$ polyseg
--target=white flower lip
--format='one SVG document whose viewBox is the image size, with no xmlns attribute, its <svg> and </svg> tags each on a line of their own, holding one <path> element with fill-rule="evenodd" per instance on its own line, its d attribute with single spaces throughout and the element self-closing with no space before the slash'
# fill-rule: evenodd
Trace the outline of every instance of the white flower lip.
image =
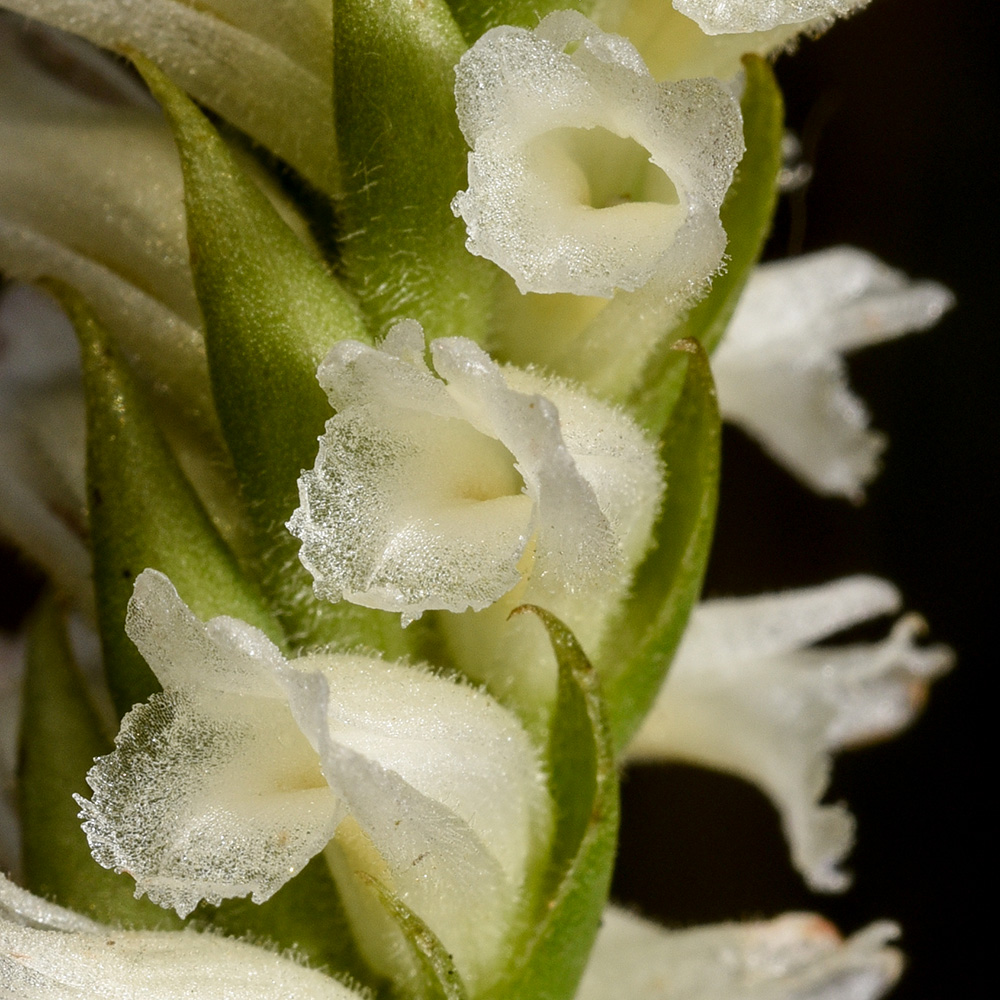
<svg viewBox="0 0 1000 1000">
<path fill-rule="evenodd" d="M 456 98 L 461 129 L 470 145 L 468 190 L 458 194 L 451 207 L 466 222 L 469 251 L 492 260 L 512 276 L 521 292 L 564 292 L 611 298 L 617 288 L 632 291 L 666 275 L 677 290 L 699 286 L 719 266 L 726 241 L 717 212 L 743 149 L 740 112 L 733 98 L 713 79 L 656 84 L 633 46 L 621 37 L 604 33 L 576 11 L 560 11 L 545 17 L 534 31 L 504 26 L 485 33 L 463 57 L 456 70 Z"/>
<path fill-rule="evenodd" d="M 955 301 L 949 291 L 934 281 L 913 281 L 865 251 L 845 246 L 762 265 L 754 269 L 712 363 L 722 415 L 754 436 L 780 462 L 817 492 L 861 500 L 865 485 L 876 475 L 885 441 L 882 435 L 869 429 L 867 408 L 850 390 L 842 354 L 934 325 Z"/>
<path fill-rule="evenodd" d="M 328 422 L 315 467 L 300 478 L 300 505 L 287 526 L 303 543 L 299 554 L 320 596 L 403 613 L 405 623 L 434 608 L 457 612 L 487 608 L 529 576 L 556 589 L 587 591 L 620 580 L 636 534 L 647 530 L 662 487 L 654 451 L 627 417 L 555 382 L 512 369 L 502 369 L 471 341 L 452 337 L 433 341 L 430 348 L 437 375 L 423 361 L 424 339 L 419 325 L 409 320 L 394 327 L 379 350 L 351 341 L 335 346 L 318 372 L 337 414 Z M 579 417 L 575 449 L 565 441 L 556 407 L 541 394 L 549 385 Z M 624 480 L 623 463 L 641 475 L 638 485 Z M 620 489 L 609 479 L 617 471 Z"/>
<path fill-rule="evenodd" d="M 707 34 L 737 33 L 763 31 L 781 26 L 818 20 L 826 21 L 838 16 L 844 16 L 867 5 L 871 0 L 672 0 L 675 9 L 698 23 Z"/>
<path fill-rule="evenodd" d="M 853 625 L 899 611 L 900 596 L 891 583 L 862 575 L 799 591 L 705 602 L 696 607 L 673 665 L 652 709 L 628 751 L 630 760 L 680 759 L 735 774 L 759 785 L 778 807 L 794 863 L 814 890 L 842 891 L 851 880 L 838 866 L 853 844 L 854 820 L 843 804 L 819 805 L 829 783 L 832 753 L 838 749 L 886 738 L 906 727 L 921 708 L 929 681 L 951 668 L 952 654 L 945 646 L 918 646 L 916 640 L 925 626 L 917 614 L 902 617 L 880 643 L 806 648 Z"/>
<path fill-rule="evenodd" d="M 490 974 L 517 904 L 531 855 L 548 836 L 548 795 L 535 750 L 517 720 L 480 690 L 432 675 L 424 669 L 353 655 L 316 654 L 288 662 L 260 631 L 230 617 L 199 622 L 164 575 L 148 569 L 138 576 L 125 627 L 165 689 L 126 715 L 113 753 L 98 760 L 88 775 L 93 800 L 77 799 L 94 857 L 100 864 L 133 875 L 137 893 L 187 915 L 202 898 L 210 902 L 250 894 L 261 903 L 346 830 L 348 864 L 338 874 L 349 898 L 361 896 L 354 873 L 369 866 L 443 941 L 468 981 Z M 391 968 L 393 949 L 371 961 Z M 359 853 L 350 846 L 362 841 L 369 846 Z"/>
</svg>

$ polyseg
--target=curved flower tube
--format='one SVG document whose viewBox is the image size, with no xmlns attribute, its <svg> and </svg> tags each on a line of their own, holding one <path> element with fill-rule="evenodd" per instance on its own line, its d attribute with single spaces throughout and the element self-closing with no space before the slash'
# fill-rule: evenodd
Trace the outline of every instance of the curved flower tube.
<svg viewBox="0 0 1000 1000">
<path fill-rule="evenodd" d="M 595 596 L 620 593 L 645 546 L 662 493 L 662 476 L 653 446 L 626 416 L 554 380 L 499 366 L 472 342 L 461 338 L 439 338 L 429 344 L 436 374 L 424 362 L 424 337 L 419 324 L 409 320 L 394 327 L 378 350 L 353 341 L 335 345 L 317 373 L 337 414 L 328 422 L 315 467 L 300 478 L 300 505 L 288 527 L 303 543 L 299 556 L 314 577 L 317 594 L 329 600 L 345 599 L 370 607 L 402 612 L 405 624 L 428 610 L 482 610 L 530 579 L 533 598 L 560 615 L 581 601 L 592 609 Z"/>
<path fill-rule="evenodd" d="M 886 581 L 860 575 L 804 590 L 746 598 L 706 601 L 696 608 L 666 680 L 651 711 L 626 753 L 630 761 L 677 759 L 729 772 L 758 784 L 778 807 L 795 865 L 814 889 L 839 892 L 850 883 L 838 866 L 853 844 L 854 820 L 843 804 L 818 805 L 828 786 L 833 752 L 843 748 L 886 738 L 909 725 L 922 705 L 929 681 L 950 669 L 953 654 L 944 646 L 919 647 L 915 641 L 925 625 L 916 614 L 900 618 L 887 637 L 879 643 L 809 648 L 812 644 L 849 627 L 899 610 L 900 594 Z"/>
<path fill-rule="evenodd" d="M 469 157 L 469 190 L 457 194 L 452 207 L 467 223 L 469 251 L 493 260 L 512 276 L 521 292 L 560 292 L 609 297 L 618 289 L 633 291 L 658 278 L 663 294 L 677 294 L 704 281 L 719 267 L 726 240 L 717 213 L 742 149 L 739 109 L 729 94 L 712 81 L 701 80 L 661 86 L 652 79 L 634 48 L 625 39 L 604 33 L 580 14 L 564 10 L 545 17 L 534 31 L 502 26 L 485 33 L 461 59 L 456 71 L 456 94 L 460 126 L 473 151 Z"/>
<path fill-rule="evenodd" d="M 302 966 L 289 958 L 240 941 L 212 934 L 200 934 L 190 930 L 169 932 L 131 931 L 108 927 L 31 895 L 0 876 L 0 990 L 5 996 L 52 1000 L 86 996 L 117 1000 L 181 1000 L 195 996 L 208 1000 L 228 1000 L 237 996 L 265 1000 L 361 1000 L 362 994 L 326 975 Z"/>
<path fill-rule="evenodd" d="M 627 997 L 631 1000 L 858 1000 L 874 1000 L 885 993 L 899 977 L 903 964 L 899 951 L 885 945 L 899 935 L 898 927 L 888 922 L 876 923 L 844 940 L 830 923 L 812 914 L 788 914 L 769 921 L 726 924 L 669 931 L 612 905 L 605 909 L 600 932 L 575 1000 L 609 1000 L 613 997 Z"/>
<path fill-rule="evenodd" d="M 884 437 L 868 429 L 869 416 L 862 402 L 849 389 L 842 354 L 934 325 L 955 301 L 949 291 L 934 281 L 913 281 L 866 252 L 852 247 L 839 247 L 758 267 L 753 271 L 712 363 L 722 415 L 754 436 L 777 460 L 819 493 L 862 499 L 865 485 L 877 474 Z"/>
<path fill-rule="evenodd" d="M 126 715 L 113 753 L 98 760 L 88 776 L 94 797 L 80 801 L 85 831 L 97 862 L 135 877 L 137 892 L 186 916 L 202 898 L 211 902 L 249 894 L 262 903 L 332 841 L 330 860 L 352 916 L 367 928 L 360 941 L 371 963 L 385 973 L 407 976 L 406 949 L 355 873 L 368 872 L 408 905 L 438 936 L 470 986 L 497 973 L 531 859 L 547 840 L 549 798 L 536 754 L 517 720 L 480 691 L 435 676 L 422 669 L 362 656 L 317 654 L 290 661 L 257 629 L 231 618 L 198 622 L 165 576 L 148 569 L 137 578 L 125 628 L 165 689 Z"/>
</svg>

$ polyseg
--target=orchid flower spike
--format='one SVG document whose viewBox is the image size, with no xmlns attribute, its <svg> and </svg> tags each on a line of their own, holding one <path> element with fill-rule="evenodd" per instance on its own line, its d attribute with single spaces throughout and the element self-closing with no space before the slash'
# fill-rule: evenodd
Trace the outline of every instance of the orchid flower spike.
<svg viewBox="0 0 1000 1000">
<path fill-rule="evenodd" d="M 252 997 L 259 1000 L 362 1000 L 362 995 L 323 973 L 303 967 L 290 958 L 236 940 L 190 930 L 166 932 L 122 930 L 108 927 L 31 895 L 0 876 L 0 991 L 4 996 L 42 1000 L 67 1000 L 71 997 L 100 997 L 106 1000 L 182 1000 L 196 995 L 201 1000 L 230 1000 L 234 997 Z"/>
<path fill-rule="evenodd" d="M 676 657 L 652 709 L 626 753 L 630 761 L 677 759 L 729 772 L 758 784 L 778 807 L 794 863 L 814 890 L 842 891 L 850 881 L 838 866 L 853 844 L 854 820 L 843 804 L 818 805 L 829 784 L 832 754 L 839 749 L 886 738 L 909 725 L 922 705 L 929 681 L 951 668 L 952 652 L 943 646 L 919 647 L 915 641 L 925 624 L 913 614 L 901 618 L 879 643 L 807 648 L 814 643 L 862 622 L 899 610 L 900 593 L 886 581 L 860 575 L 804 590 L 755 597 L 706 601 L 695 609 Z"/>
<path fill-rule="evenodd" d="M 125 628 L 165 689 L 125 715 L 114 753 L 99 759 L 88 775 L 93 799 L 78 799 L 94 858 L 103 866 L 132 874 L 137 892 L 185 916 L 200 902 L 247 895 L 262 903 L 324 849 L 352 919 L 366 928 L 359 941 L 375 969 L 402 979 L 415 974 L 397 930 L 358 872 L 371 874 L 427 924 L 451 954 L 470 988 L 498 973 L 530 861 L 548 839 L 549 799 L 536 752 L 516 719 L 479 690 L 432 675 L 423 669 L 356 655 L 315 654 L 290 661 L 257 629 L 229 617 L 199 622 L 164 575 L 148 569 L 137 578 Z"/>
<path fill-rule="evenodd" d="M 630 1000 L 860 1000 L 877 1000 L 896 982 L 902 970 L 902 955 L 886 943 L 899 935 L 896 925 L 879 921 L 844 941 L 830 923 L 812 914 L 787 914 L 772 920 L 741 924 L 731 923 L 671 932 L 612 905 L 605 909 L 602 926 L 575 1000 L 609 1000 L 621 997 Z"/>
<path fill-rule="evenodd" d="M 655 280 L 661 296 L 689 294 L 718 269 L 727 240 L 717 213 L 743 148 L 740 110 L 730 94 L 714 80 L 690 80 L 675 84 L 656 84 L 630 42 L 602 31 L 578 12 L 560 11 L 545 17 L 533 31 L 507 26 L 488 30 L 462 58 L 456 70 L 456 96 L 460 127 L 473 150 L 469 157 L 469 189 L 456 195 L 452 208 L 467 223 L 469 251 L 494 261 L 512 276 L 520 291 L 611 297 L 617 289 L 636 290 Z"/>
<path fill-rule="evenodd" d="M 914 282 L 866 252 L 850 247 L 840 247 L 755 268 L 712 363 L 722 415 L 754 436 L 774 457 L 817 492 L 861 500 L 865 486 L 878 472 L 878 458 L 886 443 L 882 435 L 868 429 L 869 417 L 864 405 L 848 388 L 843 353 L 933 326 L 955 301 L 949 291 L 935 281 Z"/>
</svg>

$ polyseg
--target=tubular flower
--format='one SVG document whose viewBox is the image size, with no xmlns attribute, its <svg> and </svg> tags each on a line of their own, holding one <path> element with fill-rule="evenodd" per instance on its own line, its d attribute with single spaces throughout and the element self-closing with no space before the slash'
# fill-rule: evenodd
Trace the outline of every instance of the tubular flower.
<svg viewBox="0 0 1000 1000">
<path fill-rule="evenodd" d="M 126 714 L 113 754 L 99 759 L 88 775 L 93 800 L 78 799 L 94 858 L 105 867 L 128 871 L 136 880 L 136 891 L 184 916 L 199 902 L 250 894 L 261 903 L 326 847 L 352 916 L 364 923 L 363 947 L 380 971 L 405 976 L 405 948 L 354 873 L 369 872 L 431 927 L 471 985 L 494 974 L 516 910 L 530 857 L 547 836 L 548 798 L 534 751 L 518 722 L 483 693 L 414 668 L 360 656 L 317 654 L 289 662 L 260 631 L 232 618 L 198 622 L 165 576 L 147 569 L 137 580 L 125 627 L 165 690 Z M 371 934 L 380 916 L 384 927 Z"/>
<path fill-rule="evenodd" d="M 729 772 L 759 784 L 778 807 L 795 865 L 814 889 L 836 891 L 846 887 L 850 879 L 837 867 L 853 844 L 854 821 L 844 805 L 818 805 L 829 783 L 833 751 L 889 737 L 909 724 L 923 703 L 928 681 L 951 667 L 952 655 L 944 646 L 918 647 L 914 640 L 924 626 L 918 615 L 903 616 L 881 643 L 811 648 L 812 644 L 849 627 L 898 610 L 901 596 L 888 582 L 860 575 L 806 590 L 748 598 L 707 601 L 696 608 L 668 677 L 651 711 L 628 750 L 629 760 L 679 759 Z"/>
<path fill-rule="evenodd" d="M 57 1000 L 84 996 L 120 1000 L 181 1000 L 195 996 L 209 1000 L 230 1000 L 236 996 L 268 1000 L 360 1000 L 361 994 L 320 972 L 302 967 L 291 959 L 239 941 L 188 930 L 171 932 L 127 931 L 104 926 L 32 895 L 0 876 L 0 989 L 5 996 Z"/>
<path fill-rule="evenodd" d="M 902 955 L 885 944 L 899 935 L 898 927 L 888 922 L 876 923 L 843 941 L 830 923 L 811 914 L 788 914 L 769 921 L 740 924 L 724 924 L 671 932 L 611 905 L 604 912 L 602 928 L 575 1000 L 608 1000 L 612 997 L 627 997 L 631 1000 L 856 1000 L 875 1000 L 893 985 L 902 971 Z"/>
<path fill-rule="evenodd" d="M 914 282 L 866 252 L 850 247 L 841 247 L 758 267 L 752 274 L 712 363 L 722 416 L 747 430 L 786 467 L 818 492 L 861 499 L 864 486 L 876 475 L 885 438 L 869 430 L 867 410 L 848 388 L 843 353 L 933 326 L 954 301 L 950 291 L 933 281 Z"/>
<path fill-rule="evenodd" d="M 303 542 L 299 557 L 314 576 L 316 593 L 329 600 L 347 599 L 366 606 L 401 612 L 406 622 L 433 608 L 457 612 L 487 608 L 523 583 L 518 595 L 573 618 L 578 604 L 593 611 L 595 597 L 621 593 L 646 544 L 662 491 L 662 477 L 654 448 L 626 416 L 557 381 L 496 364 L 470 340 L 443 337 L 430 343 L 436 375 L 423 361 L 424 339 L 419 325 L 411 321 L 394 326 L 379 350 L 352 341 L 335 345 L 318 373 L 337 415 L 327 423 L 315 468 L 300 478 L 300 505 L 288 526 Z"/>
<path fill-rule="evenodd" d="M 604 33 L 581 15 L 566 10 L 545 17 L 533 32 L 508 26 L 487 31 L 463 57 L 455 71 L 459 122 L 470 146 L 468 190 L 457 194 L 452 207 L 466 222 L 469 250 L 496 262 L 513 277 L 520 291 L 611 297 L 617 289 L 635 291 L 655 279 L 662 295 L 680 294 L 705 281 L 720 265 L 726 239 L 717 213 L 742 149 L 739 109 L 729 94 L 713 81 L 700 80 L 660 86 L 651 78 L 636 50 L 623 38 Z"/>
</svg>

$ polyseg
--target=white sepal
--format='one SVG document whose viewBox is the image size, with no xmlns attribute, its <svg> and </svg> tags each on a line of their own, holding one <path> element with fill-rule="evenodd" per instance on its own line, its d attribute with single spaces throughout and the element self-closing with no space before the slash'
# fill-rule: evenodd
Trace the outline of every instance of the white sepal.
<svg viewBox="0 0 1000 1000">
<path fill-rule="evenodd" d="M 854 820 L 843 804 L 819 805 L 829 782 L 834 750 L 891 736 L 910 723 L 922 705 L 928 682 L 951 667 L 952 653 L 942 646 L 920 647 L 915 642 L 924 625 L 916 614 L 902 617 L 884 640 L 876 643 L 806 648 L 853 625 L 899 610 L 900 595 L 888 582 L 869 577 L 850 577 L 814 588 L 750 598 L 707 601 L 696 607 L 672 667 L 650 713 L 626 753 L 630 760 L 679 759 L 735 774 L 757 784 L 778 807 L 794 863 L 814 889 L 838 892 L 850 883 L 838 866 L 853 844 Z"/>
<path fill-rule="evenodd" d="M 740 33 L 764 31 L 787 25 L 801 28 L 807 22 L 828 22 L 836 17 L 845 16 L 867 5 L 871 0 L 673 0 L 673 5 L 678 11 L 697 22 L 707 34 Z"/>
</svg>

